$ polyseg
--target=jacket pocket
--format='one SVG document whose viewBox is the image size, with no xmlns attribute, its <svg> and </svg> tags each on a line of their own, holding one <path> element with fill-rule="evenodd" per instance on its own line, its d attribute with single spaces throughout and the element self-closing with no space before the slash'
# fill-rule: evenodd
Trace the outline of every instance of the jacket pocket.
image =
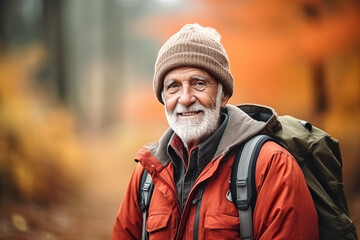
<svg viewBox="0 0 360 240">
<path fill-rule="evenodd" d="M 204 227 L 205 229 L 206 235 L 206 239 L 216 239 L 214 238 L 223 239 L 240 239 L 239 232 L 239 220 L 238 216 L 229 215 L 225 213 L 207 213 L 205 219 Z"/>
<path fill-rule="evenodd" d="M 150 239 L 168 239 L 169 237 L 169 230 L 167 229 L 166 228 L 168 224 L 170 218 L 170 214 L 168 213 L 157 213 L 155 214 L 151 214 L 148 218 L 146 224 L 146 228 Z"/>
</svg>

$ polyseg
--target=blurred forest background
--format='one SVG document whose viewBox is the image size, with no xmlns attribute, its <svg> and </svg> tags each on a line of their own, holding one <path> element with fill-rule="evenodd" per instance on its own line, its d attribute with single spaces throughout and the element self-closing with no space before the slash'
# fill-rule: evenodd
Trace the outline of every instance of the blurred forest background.
<svg viewBox="0 0 360 240">
<path fill-rule="evenodd" d="M 270 105 L 280 114 L 289 114 L 305 119 L 322 128 L 340 140 L 343 157 L 343 169 L 345 188 L 352 218 L 360 228 L 360 2 L 355 0 L 295 0 L 291 1 L 237 0 L 61 0 L 0 0 L 0 238 L 9 240 L 36 239 L 42 240 L 109 239 L 123 193 L 135 164 L 132 158 L 140 146 L 158 138 L 167 127 L 162 105 L 158 103 L 152 91 L 153 68 L 158 50 L 165 40 L 187 23 L 197 23 L 215 28 L 219 31 L 231 62 L 231 68 L 236 81 L 234 95 L 230 102 L 234 104 L 249 102 Z"/>
</svg>

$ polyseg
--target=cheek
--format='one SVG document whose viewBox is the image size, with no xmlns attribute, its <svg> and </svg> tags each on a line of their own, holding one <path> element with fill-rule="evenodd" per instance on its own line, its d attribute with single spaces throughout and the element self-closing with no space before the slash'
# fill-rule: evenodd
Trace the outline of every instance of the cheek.
<svg viewBox="0 0 360 240">
<path fill-rule="evenodd" d="M 210 107 L 212 108 L 216 106 L 216 92 L 215 94 L 211 93 L 205 93 L 207 94 L 202 94 L 202 95 L 198 97 L 198 99 L 202 105 L 206 107 Z"/>
<path fill-rule="evenodd" d="M 177 98 L 173 97 L 166 97 L 164 98 L 165 108 L 166 110 L 171 112 L 175 109 L 177 102 Z"/>
</svg>

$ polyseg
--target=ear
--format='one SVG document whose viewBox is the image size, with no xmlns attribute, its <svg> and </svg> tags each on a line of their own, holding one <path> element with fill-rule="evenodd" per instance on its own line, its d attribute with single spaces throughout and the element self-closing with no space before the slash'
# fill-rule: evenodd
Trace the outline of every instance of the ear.
<svg viewBox="0 0 360 240">
<path fill-rule="evenodd" d="M 226 105 L 229 99 L 229 96 L 228 95 L 224 93 L 224 92 L 223 90 L 222 95 L 221 108 L 225 108 Z"/>
</svg>

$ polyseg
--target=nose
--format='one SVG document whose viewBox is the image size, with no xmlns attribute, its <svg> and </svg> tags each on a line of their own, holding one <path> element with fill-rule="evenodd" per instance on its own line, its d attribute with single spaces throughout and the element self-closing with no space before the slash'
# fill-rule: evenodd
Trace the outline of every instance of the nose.
<svg viewBox="0 0 360 240">
<path fill-rule="evenodd" d="M 192 93 L 191 89 L 188 87 L 184 87 L 180 97 L 179 96 L 178 102 L 184 106 L 186 107 L 190 105 L 196 101 L 196 98 Z"/>
</svg>

